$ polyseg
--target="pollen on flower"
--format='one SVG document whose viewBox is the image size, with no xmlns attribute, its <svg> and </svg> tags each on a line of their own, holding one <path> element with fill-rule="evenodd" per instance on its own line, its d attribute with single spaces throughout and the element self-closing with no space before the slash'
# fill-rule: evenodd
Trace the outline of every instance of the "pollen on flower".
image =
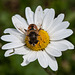
<svg viewBox="0 0 75 75">
<path fill-rule="evenodd" d="M 49 44 L 50 40 L 49 36 L 47 32 L 43 30 L 39 30 L 39 34 L 38 32 L 39 35 L 37 39 L 38 39 L 38 43 L 34 46 L 33 47 L 30 43 L 29 45 L 29 40 L 27 35 L 25 39 L 26 46 L 30 49 L 35 51 L 44 50 L 47 46 Z"/>
</svg>

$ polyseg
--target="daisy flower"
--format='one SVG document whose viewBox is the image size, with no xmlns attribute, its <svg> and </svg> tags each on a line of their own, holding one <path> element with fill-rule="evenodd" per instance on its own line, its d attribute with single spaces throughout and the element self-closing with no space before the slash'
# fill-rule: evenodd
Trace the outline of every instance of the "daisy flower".
<svg viewBox="0 0 75 75">
<path fill-rule="evenodd" d="M 20 64 L 23 66 L 25 66 L 31 62 L 35 61 L 37 58 L 39 63 L 43 68 L 47 68 L 48 66 L 54 71 L 58 70 L 58 65 L 56 60 L 55 57 L 60 57 L 62 55 L 62 51 L 66 51 L 68 49 L 74 49 L 74 45 L 70 42 L 65 39 L 66 38 L 70 36 L 71 34 L 72 36 L 73 31 L 70 29 L 66 29 L 68 28 L 70 23 L 67 21 L 63 21 L 64 17 L 64 14 L 60 14 L 55 18 L 54 19 L 55 15 L 55 10 L 51 8 L 52 9 L 48 9 L 48 8 L 43 10 L 41 6 L 38 6 L 35 11 L 35 13 L 29 8 L 31 7 L 26 7 L 25 12 L 27 21 L 19 15 L 17 14 L 12 17 L 12 21 L 14 26 L 15 26 L 16 29 L 10 28 L 5 29 L 4 32 L 5 33 L 10 33 L 6 35 L 4 35 L 0 38 L 5 41 L 9 42 L 11 43 L 8 43 L 2 46 L 2 49 L 7 50 L 5 53 L 5 57 L 6 57 L 16 54 L 23 55 L 23 62 Z"/>
</svg>

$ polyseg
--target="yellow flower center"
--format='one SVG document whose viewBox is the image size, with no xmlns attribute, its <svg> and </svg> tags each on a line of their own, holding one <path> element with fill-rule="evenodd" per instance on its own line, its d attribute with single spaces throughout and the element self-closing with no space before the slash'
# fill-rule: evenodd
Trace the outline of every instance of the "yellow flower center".
<svg viewBox="0 0 75 75">
<path fill-rule="evenodd" d="M 44 50 L 47 46 L 49 44 L 50 40 L 49 36 L 47 32 L 43 30 L 39 30 L 39 34 L 38 32 L 39 36 L 37 36 L 38 38 L 37 37 L 38 43 L 34 45 L 36 46 L 32 46 L 29 42 L 28 36 L 26 36 L 25 40 L 26 46 L 30 49 L 35 51 Z"/>
</svg>

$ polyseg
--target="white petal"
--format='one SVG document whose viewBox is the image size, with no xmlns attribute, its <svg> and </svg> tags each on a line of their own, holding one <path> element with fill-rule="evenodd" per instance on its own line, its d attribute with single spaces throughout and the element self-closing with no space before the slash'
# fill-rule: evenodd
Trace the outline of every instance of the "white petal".
<svg viewBox="0 0 75 75">
<path fill-rule="evenodd" d="M 47 30 L 52 23 L 55 15 L 55 13 L 54 9 L 52 9 L 48 10 L 48 11 L 44 18 L 42 28 L 46 30 L 47 32 Z"/>
<path fill-rule="evenodd" d="M 45 54 L 47 54 L 43 51 L 38 51 L 37 54 L 38 61 L 40 65 L 44 68 L 47 68 L 48 66 L 48 61 Z"/>
<path fill-rule="evenodd" d="M 11 28 L 8 28 L 4 30 L 4 33 L 8 33 L 15 36 L 21 40 L 23 43 L 25 39 L 25 33 L 24 35 L 20 33 L 15 29 Z"/>
<path fill-rule="evenodd" d="M 46 8 L 45 10 L 44 8 L 44 17 L 45 17 L 50 9 Z"/>
<path fill-rule="evenodd" d="M 60 14 L 56 17 L 58 18 L 55 18 L 54 24 L 57 24 L 63 21 L 64 17 L 64 14 Z"/>
<path fill-rule="evenodd" d="M 38 6 L 36 9 L 35 14 L 34 18 L 35 16 L 35 23 L 38 27 L 39 29 L 41 25 L 43 20 L 43 10 L 41 6 Z"/>
<path fill-rule="evenodd" d="M 56 48 L 52 46 L 51 45 L 50 43 L 45 49 L 46 49 L 46 52 L 52 56 L 59 57 L 62 55 L 61 51 L 60 51 Z"/>
<path fill-rule="evenodd" d="M 18 43 L 8 43 L 2 46 L 2 49 L 10 49 L 20 47 L 24 45 L 23 43 L 19 42 L 20 43 L 16 42 Z"/>
<path fill-rule="evenodd" d="M 31 52 L 31 50 L 29 53 L 23 56 L 23 60 L 24 59 L 22 63 L 21 62 L 21 66 L 25 66 L 29 64 L 31 62 L 27 61 L 28 57 Z"/>
<path fill-rule="evenodd" d="M 36 60 L 37 58 L 37 51 L 31 51 L 31 53 L 28 58 L 27 60 L 30 62 L 32 62 Z"/>
<path fill-rule="evenodd" d="M 60 40 L 70 36 L 71 34 L 72 36 L 73 31 L 69 29 L 65 29 L 58 31 L 54 33 L 54 34 L 50 36 L 50 40 Z"/>
<path fill-rule="evenodd" d="M 13 35 L 3 35 L 1 38 L 2 40 L 10 42 L 21 42 L 18 38 Z"/>
<path fill-rule="evenodd" d="M 48 29 L 48 32 L 52 31 L 53 28 L 62 22 L 64 18 L 64 14 L 60 14 L 57 16 L 58 17 L 54 19 L 53 24 L 50 25 Z"/>
<path fill-rule="evenodd" d="M 13 49 L 9 50 L 7 50 L 4 55 L 6 57 L 16 54 L 13 52 Z"/>
<path fill-rule="evenodd" d="M 30 24 L 34 24 L 34 13 L 35 12 L 31 11 L 30 7 L 27 7 L 25 10 L 27 20 L 29 24 L 30 26 Z"/>
<path fill-rule="evenodd" d="M 19 33 L 16 29 L 12 28 L 8 28 L 4 30 L 4 33 L 7 33 L 12 34 L 16 36 L 17 35 L 21 35 L 21 33 Z"/>
<path fill-rule="evenodd" d="M 23 56 L 24 61 L 23 62 L 21 65 L 24 66 L 30 63 L 31 62 L 35 61 L 37 58 L 37 52 L 35 51 L 30 51 L 29 53 Z"/>
<path fill-rule="evenodd" d="M 22 46 L 24 47 L 15 48 L 14 51 L 15 49 L 15 54 L 25 55 L 25 54 L 29 53 L 30 49 L 29 51 L 26 47 Z"/>
<path fill-rule="evenodd" d="M 55 47 L 56 48 L 60 51 L 64 51 L 68 49 L 68 47 L 65 43 L 64 41 L 64 43 L 62 42 L 63 40 L 59 41 L 51 41 L 51 46 Z"/>
<path fill-rule="evenodd" d="M 68 47 L 68 49 L 74 49 L 74 45 L 70 42 L 66 40 L 64 40 L 63 43 L 65 42 L 65 43 Z"/>
<path fill-rule="evenodd" d="M 69 25 L 70 23 L 67 21 L 63 21 L 65 22 L 62 22 L 56 25 L 49 33 L 52 34 L 57 31 L 61 30 L 62 29 L 66 29 Z"/>
<path fill-rule="evenodd" d="M 21 47 L 19 48 L 11 49 L 6 51 L 5 53 L 5 57 L 6 57 L 16 54 L 24 55 L 28 53 L 29 53 L 29 49 L 28 51 L 25 47 Z"/>
<path fill-rule="evenodd" d="M 48 63 L 49 63 L 49 67 L 54 71 L 58 70 L 58 66 L 57 62 L 55 58 L 49 55 L 47 55 Z"/>
<path fill-rule="evenodd" d="M 25 30 L 23 30 L 28 28 L 28 26 L 24 18 L 23 19 L 20 15 L 16 15 L 12 17 L 12 21 L 17 30 L 23 34 L 25 33 Z"/>
<path fill-rule="evenodd" d="M 74 45 L 68 41 L 66 40 L 63 40 L 59 41 L 51 41 L 51 46 L 55 47 L 56 48 L 61 51 L 64 51 L 68 49 L 74 49 Z"/>
</svg>

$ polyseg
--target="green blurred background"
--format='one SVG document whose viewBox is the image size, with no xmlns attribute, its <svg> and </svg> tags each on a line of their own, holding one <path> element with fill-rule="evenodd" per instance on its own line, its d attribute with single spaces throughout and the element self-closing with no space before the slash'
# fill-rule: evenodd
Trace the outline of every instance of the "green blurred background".
<svg viewBox="0 0 75 75">
<path fill-rule="evenodd" d="M 44 8 L 42 9 L 49 8 L 54 8 L 56 13 L 56 16 L 61 13 L 64 13 L 65 15 L 65 20 L 67 20 L 71 23 L 69 27 L 70 28 L 74 31 L 74 34 L 67 39 L 67 40 L 71 41 L 75 46 L 75 0 L 0 0 L 0 36 L 4 35 L 3 34 L 4 29 L 9 28 L 14 28 L 13 23 L 12 25 L 11 17 L 16 14 L 19 14 L 25 18 L 25 14 L 24 12 L 25 8 L 29 6 L 29 8 L 30 6 L 32 10 L 35 11 L 36 7 L 39 5 L 40 5 Z M 39 64 L 37 60 L 24 67 L 23 67 L 20 65 L 22 61 L 23 61 L 22 56 L 18 55 L 14 55 L 9 57 L 4 57 L 5 50 L 4 52 L 1 48 L 0 50 L 0 75 L 48 75 L 42 68 Z M 68 50 L 62 53 L 64 54 L 61 57 L 57 58 L 56 57 L 59 67 L 58 71 L 54 72 L 57 75 L 75 75 L 75 50 Z M 7 42 L 5 42 L 1 40 L 0 41 L 0 49 L 2 45 L 6 43 Z"/>
</svg>

